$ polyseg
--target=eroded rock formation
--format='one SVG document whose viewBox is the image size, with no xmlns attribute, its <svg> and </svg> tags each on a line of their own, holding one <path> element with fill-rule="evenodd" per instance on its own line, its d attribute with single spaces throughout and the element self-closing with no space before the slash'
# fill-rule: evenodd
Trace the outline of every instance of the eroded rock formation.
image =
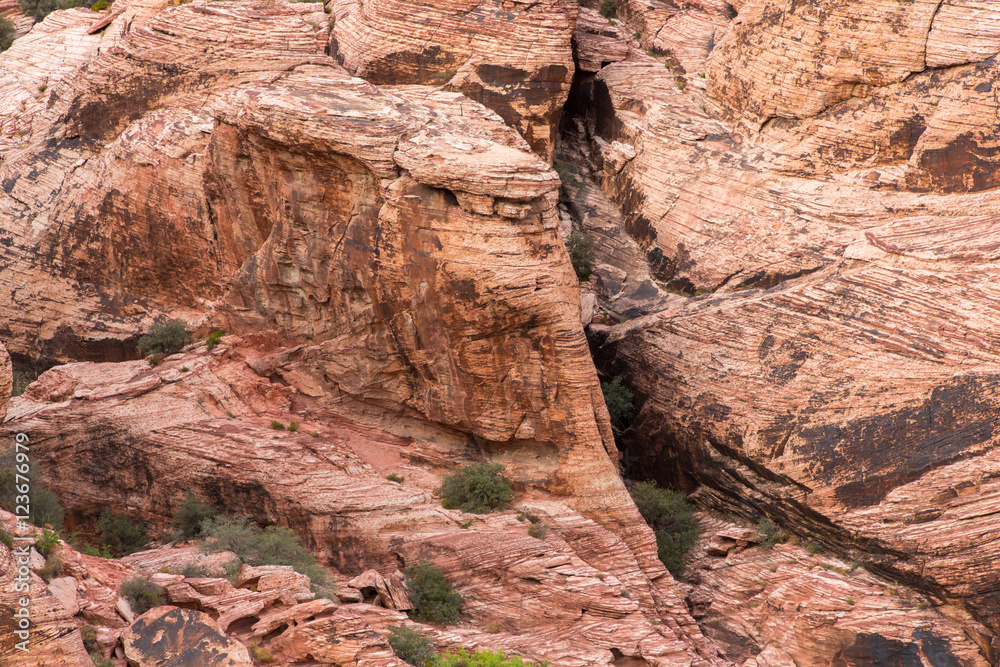
<svg viewBox="0 0 1000 667">
<path fill-rule="evenodd" d="M 5 427 L 31 434 L 32 450 L 48 484 L 67 505 L 69 525 L 88 525 L 104 505 L 145 520 L 160 533 L 189 489 L 228 512 L 247 514 L 262 523 L 284 523 L 302 534 L 313 551 L 344 575 L 361 575 L 373 568 L 390 580 L 401 566 L 430 559 L 440 566 L 465 599 L 464 618 L 482 634 L 441 634 L 445 645 L 500 648 L 558 665 L 611 664 L 619 654 L 662 664 L 713 664 L 715 651 L 692 620 L 671 579 L 655 559 L 655 548 L 643 523 L 604 526 L 567 506 L 574 500 L 527 489 L 518 505 L 506 513 L 479 516 L 444 509 L 433 495 L 442 474 L 461 459 L 450 442 L 398 436 L 343 420 L 291 385 L 269 381 L 253 368 L 270 370 L 286 351 L 274 337 L 257 334 L 242 340 L 231 338 L 208 354 L 204 348 L 172 357 L 151 369 L 145 360 L 112 364 L 70 364 L 47 371 L 15 404 Z M 516 479 L 531 478 L 549 462 L 524 450 L 497 450 L 495 459 L 506 461 Z M 239 617 L 198 596 L 177 599 L 178 604 L 196 600 L 229 628 Z M 551 529 L 545 539 L 532 538 L 517 513 L 534 514 Z M 604 492 L 605 517 L 627 517 L 624 507 L 615 507 L 613 489 Z M 289 422 L 298 419 L 297 432 L 273 430 L 271 421 Z M 132 556 L 125 563 L 159 568 L 163 562 Z M 377 577 L 368 585 L 360 577 L 350 585 L 378 589 Z M 403 475 L 402 484 L 386 480 L 389 472 Z M 322 642 L 323 634 L 293 641 Z M 494 624 L 502 633 L 481 633 Z M 267 595 L 277 598 L 283 585 Z"/>
<path fill-rule="evenodd" d="M 768 512 L 794 530 L 872 564 L 876 570 L 965 609 L 995 634 L 1000 628 L 995 562 L 1000 553 L 996 533 L 997 386 L 1000 340 L 997 336 L 995 247 L 997 191 L 993 179 L 996 62 L 989 52 L 996 8 L 964 3 L 828 3 L 812 5 L 749 2 L 715 39 L 702 78 L 654 52 L 604 67 L 595 77 L 588 146 L 604 190 L 623 210 L 625 227 L 642 248 L 656 280 L 689 294 L 714 291 L 598 334 L 609 372 L 624 373 L 641 395 L 642 408 L 626 439 L 642 473 L 668 481 L 701 484 L 702 502 L 747 513 Z M 992 633 L 984 655 L 995 662 L 1000 646 Z M 864 27 L 878 15 L 878 30 Z"/>
<path fill-rule="evenodd" d="M 510 125 L 517 129 L 537 153 L 550 160 L 554 148 L 559 120 L 574 72 L 571 42 L 578 4 L 569 0 L 544 0 L 530 3 L 489 0 L 430 2 L 423 0 L 337 0 L 332 2 L 334 25 L 329 50 L 348 71 L 378 85 L 407 84 L 437 85 L 457 91 L 497 112 Z"/>
</svg>

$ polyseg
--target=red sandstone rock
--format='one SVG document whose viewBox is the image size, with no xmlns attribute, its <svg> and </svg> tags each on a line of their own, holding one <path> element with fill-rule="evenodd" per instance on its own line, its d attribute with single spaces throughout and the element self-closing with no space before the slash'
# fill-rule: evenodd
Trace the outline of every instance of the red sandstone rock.
<svg viewBox="0 0 1000 667">
<path fill-rule="evenodd" d="M 161 667 L 195 664 L 206 656 L 211 656 L 211 664 L 223 667 L 233 667 L 253 665 L 247 648 L 228 637 L 211 617 L 201 612 L 164 605 L 153 609 L 140 616 L 132 626 L 123 633 L 122 638 L 126 658 L 130 664 L 139 667 Z"/>
<path fill-rule="evenodd" d="M 998 660 L 995 560 L 995 495 L 990 478 L 998 440 L 992 387 L 999 378 L 994 255 L 996 185 L 987 155 L 994 153 L 995 63 L 976 54 L 989 43 L 990 7 L 976 26 L 956 18 L 971 7 L 959 2 L 929 28 L 937 3 L 831 3 L 793 9 L 775 2 L 746 2 L 709 59 L 706 94 L 670 69 L 643 57 L 607 66 L 595 78 L 595 106 L 609 113 L 587 119 L 592 155 L 604 190 L 623 209 L 624 227 L 642 248 L 654 277 L 677 289 L 714 291 L 615 328 L 603 352 L 638 392 L 642 407 L 630 434 L 639 465 L 665 479 L 701 482 L 700 500 L 720 508 L 742 503 L 782 520 L 790 529 L 820 541 L 985 622 L 984 657 Z M 933 56 L 952 67 L 923 71 L 940 42 L 926 44 L 929 30 L 964 31 L 953 53 Z"/>
<path fill-rule="evenodd" d="M 707 633 L 725 647 L 727 658 L 746 667 L 779 664 L 800 665 L 873 664 L 889 655 L 910 655 L 916 664 L 933 664 L 947 656 L 958 664 L 989 665 L 981 651 L 983 627 L 970 618 L 957 619 L 952 612 L 931 603 L 914 591 L 885 580 L 831 556 L 809 553 L 800 546 L 779 543 L 770 549 L 754 547 L 721 557 L 712 554 L 708 547 L 716 538 L 740 532 L 754 532 L 701 516 L 702 539 L 694 549 L 686 574 L 696 582 L 689 596 L 696 617 Z"/>
<path fill-rule="evenodd" d="M 451 454 L 427 441 L 406 440 L 322 415 L 319 402 L 284 386 L 267 382 L 250 368 L 268 368 L 266 355 L 285 354 L 271 339 L 231 337 L 210 354 L 203 349 L 171 357 L 151 370 L 146 361 L 60 366 L 44 374 L 13 407 L 9 427 L 30 430 L 40 469 L 49 471 L 46 480 L 80 520 L 113 497 L 113 507 L 145 519 L 157 530 L 190 488 L 216 505 L 268 522 L 281 521 L 297 529 L 319 556 L 347 573 L 375 567 L 394 606 L 408 607 L 399 585 L 398 565 L 433 559 L 468 599 L 463 613 L 479 629 L 498 622 L 510 637 L 510 650 L 558 664 L 609 664 L 617 652 L 664 664 L 710 664 L 714 657 L 665 572 L 652 580 L 649 551 L 637 551 L 615 533 L 571 509 L 556 495 L 501 514 L 478 517 L 467 531 L 460 512 L 442 509 L 431 494 L 441 481 L 425 461 Z M 279 581 L 276 589 L 265 581 L 270 570 L 245 568 L 241 577 L 258 590 L 209 591 L 200 582 L 169 574 L 153 574 L 173 605 L 194 605 L 217 618 L 223 628 L 239 628 L 248 619 L 306 599 Z M 317 620 L 296 625 L 274 650 L 293 656 L 312 647 L 329 628 L 342 626 L 307 608 L 305 615 Z M 85 475 L 59 483 L 59 461 L 102 460 L 116 475 Z M 387 449 L 395 449 L 406 478 L 402 485 L 391 482 L 365 459 Z M 534 539 L 514 516 L 525 509 L 537 514 L 552 529 L 545 540 Z M 293 416 L 301 420 L 299 433 L 269 429 L 274 418 L 287 424 Z M 171 562 L 170 558 L 136 554 L 128 562 L 155 564 Z M 378 656 L 381 644 L 364 641 L 350 650 Z M 352 619 L 343 630 L 351 637 L 364 630 Z M 275 410 L 294 402 L 304 414 L 295 415 Z M 365 580 L 349 584 L 368 588 Z"/>
<path fill-rule="evenodd" d="M 334 12 L 331 51 L 348 71 L 378 85 L 417 84 L 441 86 L 458 92 L 496 111 L 506 123 L 516 128 L 538 154 L 551 160 L 558 123 L 573 75 L 571 43 L 578 4 L 565 0 L 544 0 L 538 4 L 464 1 L 428 2 L 421 0 L 339 0 L 331 3 Z"/>
</svg>

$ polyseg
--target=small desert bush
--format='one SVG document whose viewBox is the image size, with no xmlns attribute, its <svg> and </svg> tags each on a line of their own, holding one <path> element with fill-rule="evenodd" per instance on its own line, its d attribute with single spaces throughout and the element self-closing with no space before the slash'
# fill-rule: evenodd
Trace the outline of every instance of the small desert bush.
<svg viewBox="0 0 1000 667">
<path fill-rule="evenodd" d="M 548 527 L 544 524 L 540 522 L 530 523 L 527 531 L 529 536 L 542 540 L 544 540 L 548 532 Z"/>
<path fill-rule="evenodd" d="M 402 476 L 396 473 L 389 473 L 386 478 L 389 481 L 397 483 L 401 483 L 405 480 Z"/>
<path fill-rule="evenodd" d="M 59 577 L 62 573 L 64 568 L 64 561 L 57 553 L 52 553 L 46 558 L 44 566 L 36 573 L 46 582 L 48 582 L 55 578 Z"/>
<path fill-rule="evenodd" d="M 616 16 L 617 8 L 617 4 L 616 0 L 602 0 L 600 7 L 600 13 L 607 18 L 611 18 Z"/>
<path fill-rule="evenodd" d="M 574 230 L 571 233 L 567 242 L 567 247 L 569 251 L 571 263 L 580 281 L 588 281 L 592 271 L 592 266 L 596 258 L 594 247 L 595 240 L 592 234 L 582 232 Z"/>
<path fill-rule="evenodd" d="M 5 17 L 0 17 L 0 52 L 5 51 L 11 46 L 14 40 L 16 32 L 16 25 L 9 19 Z"/>
<path fill-rule="evenodd" d="M 178 352 L 191 342 L 191 335 L 188 331 L 184 322 L 176 319 L 161 323 L 154 323 L 147 334 L 140 338 L 138 344 L 139 349 L 143 356 L 148 356 L 156 353 L 170 355 Z"/>
<path fill-rule="evenodd" d="M 34 542 L 34 547 L 39 554 L 46 558 L 53 554 L 60 544 L 60 536 L 55 532 L 48 529 L 44 529 L 42 535 Z"/>
<path fill-rule="evenodd" d="M 326 572 L 311 553 L 302 545 L 300 537 L 291 529 L 280 526 L 261 527 L 246 517 L 217 516 L 204 521 L 202 528 L 202 548 L 209 552 L 233 551 L 241 562 L 252 566 L 273 565 L 291 566 L 296 572 L 308 576 L 314 584 L 322 585 L 327 582 L 328 577 Z"/>
<path fill-rule="evenodd" d="M 15 369 L 13 370 L 12 385 L 11 396 L 18 396 L 22 395 L 28 386 L 38 378 L 38 373 L 30 369 Z M 0 27 L 0 46 L 2 46 L 2 27 Z M 0 47 L 0 51 L 6 50 Z M 0 17 L 0 21 L 5 20 Z"/>
<path fill-rule="evenodd" d="M 97 651 L 99 647 L 97 640 L 98 633 L 96 627 L 92 625 L 86 625 L 80 629 L 81 638 L 85 648 L 90 653 Z"/>
<path fill-rule="evenodd" d="M 148 543 L 147 529 L 143 523 L 134 521 L 124 515 L 116 514 L 107 507 L 100 515 L 95 525 L 103 551 L 105 549 L 117 558 L 139 551 Z"/>
<path fill-rule="evenodd" d="M 178 539 L 185 540 L 196 538 L 201 535 L 202 527 L 205 520 L 213 518 L 218 514 L 217 509 L 212 506 L 197 499 L 193 492 L 189 490 L 173 518 L 179 527 Z"/>
<path fill-rule="evenodd" d="M 659 558 L 673 575 L 679 574 L 684 567 L 687 553 L 698 537 L 698 525 L 694 513 L 694 507 L 683 493 L 661 488 L 654 482 L 641 482 L 631 492 L 634 501 L 644 519 L 654 531 L 656 538 Z"/>
<path fill-rule="evenodd" d="M 770 518 L 762 517 L 759 521 L 757 527 L 757 539 L 761 547 L 770 549 L 777 543 L 785 541 L 788 537 L 787 533 L 779 528 Z"/>
<path fill-rule="evenodd" d="M 207 344 L 207 350 L 210 351 L 214 349 L 218 345 L 225 333 L 220 330 L 216 330 L 211 333 L 208 337 L 206 342 Z"/>
<path fill-rule="evenodd" d="M 444 507 L 450 509 L 459 509 L 464 512 L 483 513 L 505 510 L 514 496 L 509 479 L 503 475 L 505 469 L 503 465 L 498 463 L 481 463 L 466 466 L 444 478 L 440 491 Z"/>
<path fill-rule="evenodd" d="M 109 658 L 102 656 L 96 652 L 91 652 L 89 655 L 90 658 L 95 667 L 115 667 L 114 661 Z"/>
<path fill-rule="evenodd" d="M 453 588 L 440 569 L 428 560 L 420 564 L 408 566 L 405 570 L 406 583 L 413 606 L 412 614 L 419 620 L 445 625 L 459 621 L 460 617 L 462 598 Z"/>
<path fill-rule="evenodd" d="M 615 378 L 610 382 L 601 382 L 601 387 L 613 426 L 621 429 L 625 428 L 634 417 L 634 393 L 624 385 L 621 376 Z"/>
<path fill-rule="evenodd" d="M 182 576 L 189 578 L 204 578 L 209 576 L 209 572 L 202 566 L 192 562 L 188 562 L 182 570 Z"/>
<path fill-rule="evenodd" d="M 435 657 L 432 641 L 416 630 L 405 626 L 389 628 L 388 641 L 395 655 L 402 660 L 416 667 L 430 667 Z"/>
<path fill-rule="evenodd" d="M 98 0 L 98 2 L 95 2 L 91 8 L 92 10 L 97 11 L 102 11 L 108 8 L 109 4 L 108 0 Z"/>
<path fill-rule="evenodd" d="M 119 588 L 119 594 L 127 599 L 134 614 L 138 616 L 155 607 L 163 604 L 163 590 L 143 576 L 137 575 L 124 581 Z"/>
<path fill-rule="evenodd" d="M 275 661 L 269 650 L 259 645 L 251 645 L 249 648 L 250 653 L 254 661 L 263 664 L 269 664 Z"/>
<path fill-rule="evenodd" d="M 17 504 L 16 475 L 19 473 L 32 479 L 28 522 L 39 527 L 48 525 L 57 530 L 61 528 L 64 517 L 64 511 L 55 494 L 43 486 L 40 482 L 35 463 L 29 459 L 26 463 L 22 454 L 20 461 L 12 448 L 0 453 L 0 507 L 11 512 L 15 511 Z"/>
</svg>

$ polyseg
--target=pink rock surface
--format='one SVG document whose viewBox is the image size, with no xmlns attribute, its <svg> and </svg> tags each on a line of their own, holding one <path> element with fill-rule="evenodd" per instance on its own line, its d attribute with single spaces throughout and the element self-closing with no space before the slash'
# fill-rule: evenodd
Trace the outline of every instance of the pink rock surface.
<svg viewBox="0 0 1000 667">
<path fill-rule="evenodd" d="M 334 24 L 330 50 L 348 71 L 378 85 L 407 84 L 434 85 L 457 91 L 497 112 L 507 124 L 516 128 L 538 154 L 551 160 L 559 119 L 573 76 L 571 43 L 578 4 L 564 0 L 544 0 L 538 3 L 504 3 L 497 0 L 428 2 L 421 0 L 337 0 L 332 3 Z"/>
</svg>

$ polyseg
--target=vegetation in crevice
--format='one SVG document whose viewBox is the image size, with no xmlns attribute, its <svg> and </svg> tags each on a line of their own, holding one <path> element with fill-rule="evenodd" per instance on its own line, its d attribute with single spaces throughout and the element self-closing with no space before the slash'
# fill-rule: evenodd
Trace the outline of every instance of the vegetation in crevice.
<svg viewBox="0 0 1000 667">
<path fill-rule="evenodd" d="M 653 530 L 656 537 L 659 558 L 671 573 L 676 576 L 683 570 L 688 552 L 698 538 L 698 524 L 694 514 L 694 507 L 683 493 L 659 487 L 656 482 L 646 481 L 638 484 L 630 492 L 642 517 Z"/>
</svg>

